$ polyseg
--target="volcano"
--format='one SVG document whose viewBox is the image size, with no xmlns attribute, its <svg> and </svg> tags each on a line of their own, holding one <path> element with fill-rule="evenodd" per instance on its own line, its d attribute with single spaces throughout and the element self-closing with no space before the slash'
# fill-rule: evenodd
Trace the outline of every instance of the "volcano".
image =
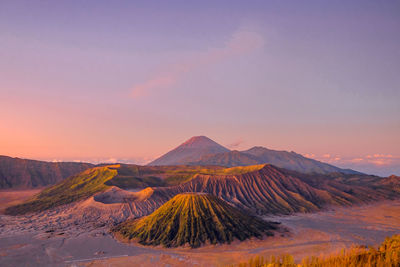
<svg viewBox="0 0 400 267">
<path fill-rule="evenodd" d="M 151 215 L 137 219 L 130 220 L 123 223 L 114 228 L 113 232 L 119 234 L 124 238 L 136 240 L 143 245 L 162 245 L 166 247 L 177 247 L 187 244 L 193 248 L 198 247 L 202 244 L 209 243 L 213 244 L 220 243 L 231 243 L 235 238 L 242 241 L 252 237 L 262 238 L 264 235 L 273 236 L 273 231 L 278 229 L 277 224 L 265 221 L 256 217 L 247 215 L 215 196 L 207 194 L 197 193 L 185 193 L 183 194 L 178 194 L 155 211 Z"/>
<path fill-rule="evenodd" d="M 209 138 L 205 136 L 196 136 L 191 138 L 171 151 L 157 159 L 148 164 L 149 165 L 157 166 L 160 165 L 183 165 L 200 160 L 203 156 L 211 154 L 216 154 L 220 153 L 229 152 L 230 150 L 217 143 Z"/>
<path fill-rule="evenodd" d="M 191 138 L 176 148 L 150 163 L 148 165 L 158 166 L 167 165 L 179 165 L 216 166 L 230 167 L 255 165 L 262 164 L 271 164 L 278 167 L 303 173 L 312 174 L 327 174 L 334 173 L 353 174 L 357 175 L 362 173 L 349 169 L 344 169 L 306 157 L 294 152 L 282 151 L 274 150 L 259 146 L 243 151 L 232 151 L 222 146 L 205 136 L 197 136 Z"/>
</svg>

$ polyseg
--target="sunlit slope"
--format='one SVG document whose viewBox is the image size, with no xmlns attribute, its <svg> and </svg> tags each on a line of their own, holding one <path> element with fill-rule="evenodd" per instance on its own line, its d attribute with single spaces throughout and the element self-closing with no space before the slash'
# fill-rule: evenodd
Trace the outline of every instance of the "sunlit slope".
<svg viewBox="0 0 400 267">
<path fill-rule="evenodd" d="M 85 171 L 79 174 L 66 179 L 56 185 L 55 185 L 44 190 L 32 199 L 22 204 L 7 208 L 6 213 L 11 215 L 28 213 L 29 212 L 35 212 L 40 211 L 81 200 L 89 197 L 108 188 L 108 186 L 104 183 L 118 174 L 116 168 L 120 165 L 111 165 L 113 166 L 96 167 Z"/>
<path fill-rule="evenodd" d="M 259 214 L 288 214 L 296 212 L 306 212 L 317 211 L 329 205 L 350 205 L 354 203 L 362 202 L 365 197 L 363 193 L 358 191 L 353 195 L 347 193 L 341 190 L 350 190 L 351 186 L 344 186 L 339 190 L 332 186 L 324 188 L 318 188 L 318 186 L 311 186 L 295 176 L 286 175 L 279 169 L 270 165 L 256 165 L 254 166 L 264 166 L 247 172 L 236 174 L 217 174 L 213 175 L 199 174 L 190 180 L 177 186 L 156 189 L 152 197 L 163 196 L 170 198 L 177 194 L 187 192 L 203 192 L 218 196 L 224 200 L 239 208 L 250 210 Z M 249 168 L 247 167 L 235 167 L 238 168 Z"/>
<path fill-rule="evenodd" d="M 110 180 L 105 183 L 108 185 L 113 185 L 125 189 L 153 187 L 160 187 L 177 185 L 190 180 L 198 174 L 213 175 L 217 175 L 240 174 L 262 168 L 265 165 L 259 165 L 227 168 L 218 166 L 143 166 L 122 164 L 117 168 L 118 174 Z"/>
<path fill-rule="evenodd" d="M 97 193 L 104 191 L 112 186 L 116 186 L 125 189 L 143 189 L 149 187 L 163 187 L 167 186 L 178 185 L 193 178 L 198 174 L 216 175 L 229 174 L 238 174 L 262 168 L 264 165 L 228 168 L 213 166 L 209 168 L 202 166 L 162 166 L 158 167 L 152 166 L 124 165 L 117 164 L 93 168 L 66 179 L 53 186 L 46 189 L 32 199 L 24 203 L 8 208 L 5 213 L 13 215 L 41 211 L 89 198 Z M 161 205 L 169 199 L 164 199 L 157 207 Z"/>
<path fill-rule="evenodd" d="M 205 194 L 187 193 L 177 195 L 163 205 L 149 216 L 134 220 L 127 221 L 116 227 L 113 231 L 120 234 L 125 238 L 138 240 L 141 244 L 148 245 L 162 245 L 168 247 L 175 247 L 187 244 L 193 247 L 199 247 L 201 244 L 208 243 L 214 244 L 219 243 L 231 243 L 234 239 L 243 240 L 252 237 L 256 237 L 261 238 L 264 234 L 269 235 L 273 235 L 272 230 L 277 229 L 277 225 L 245 214 L 215 196 Z"/>
<path fill-rule="evenodd" d="M 299 212 L 308 212 L 317 211 L 330 206 L 349 206 L 355 204 L 369 203 L 373 201 L 398 198 L 400 192 L 391 185 L 399 178 L 393 178 L 390 186 L 384 183 L 389 178 L 384 178 L 365 176 L 342 176 L 334 177 L 322 175 L 310 176 L 299 176 L 294 172 L 288 172 L 270 165 L 257 165 L 253 166 L 239 167 L 218 170 L 212 174 L 200 173 L 187 181 L 175 186 L 151 188 L 151 194 L 145 194 L 146 198 L 132 199 L 129 203 L 135 215 L 140 216 L 147 215 L 176 195 L 181 193 L 192 192 L 206 193 L 217 196 L 234 206 L 258 214 L 289 214 Z"/>
<path fill-rule="evenodd" d="M 129 209 L 132 216 L 142 216 L 147 215 L 178 194 L 190 192 L 208 193 L 219 197 L 237 208 L 245 209 L 258 214 L 288 214 L 298 212 L 310 212 L 319 210 L 332 205 L 346 206 L 356 204 L 368 203 L 372 201 L 396 198 L 400 197 L 400 178 L 395 176 L 386 178 L 371 176 L 335 173 L 328 175 L 316 174 L 310 175 L 282 169 L 269 165 L 258 165 L 227 168 L 216 166 L 150 166 L 122 165 L 121 164 L 93 168 L 66 179 L 58 184 L 48 188 L 27 202 L 10 208 L 5 211 L 9 214 L 20 214 L 41 211 L 77 201 L 85 200 L 95 195 L 94 201 L 106 204 L 114 204 L 129 205 Z M 136 193 L 124 191 L 131 188 Z M 145 194 L 138 192 L 143 189 L 147 190 Z"/>
</svg>

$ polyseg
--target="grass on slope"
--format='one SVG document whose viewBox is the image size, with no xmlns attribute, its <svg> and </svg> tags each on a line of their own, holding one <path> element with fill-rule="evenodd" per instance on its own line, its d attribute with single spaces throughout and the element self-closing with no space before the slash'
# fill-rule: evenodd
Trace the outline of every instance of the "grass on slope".
<svg viewBox="0 0 400 267">
<path fill-rule="evenodd" d="M 396 267 L 400 266 L 400 235 L 395 235 L 389 238 L 386 238 L 384 242 L 376 249 L 372 247 L 368 249 L 364 247 L 354 247 L 337 255 L 333 255 L 328 257 L 308 257 L 302 260 L 300 264 L 295 263 L 293 256 L 289 255 L 278 257 L 270 257 L 270 259 L 265 260 L 263 256 L 258 256 L 251 259 L 246 263 L 240 263 L 231 267 L 310 267 L 363 267 L 367 266 L 386 267 Z"/>
<path fill-rule="evenodd" d="M 139 219 L 129 220 L 115 227 L 112 231 L 127 239 L 133 239 L 144 245 L 162 245 L 166 247 L 173 247 L 182 246 L 186 244 L 194 248 L 206 243 L 216 244 L 217 243 L 230 243 L 235 239 L 244 240 L 251 237 L 256 237 L 261 238 L 264 234 L 269 235 L 273 233 L 269 231 L 277 229 L 277 225 L 245 214 L 215 196 L 204 194 L 187 193 L 183 194 L 178 194 L 150 215 Z"/>
<path fill-rule="evenodd" d="M 85 171 L 79 174 L 66 179 L 55 185 L 44 190 L 27 202 L 7 208 L 5 212 L 10 215 L 25 214 L 25 213 L 41 211 L 80 200 L 88 198 L 96 193 L 105 190 L 108 186 L 104 183 L 118 174 L 116 168 L 120 165 L 109 165 L 111 166 L 97 167 Z"/>
<path fill-rule="evenodd" d="M 131 176 L 117 175 L 112 179 L 107 181 L 105 184 L 111 186 L 116 186 L 123 189 L 136 188 L 157 187 L 166 185 L 165 181 L 158 177 L 154 176 L 139 177 Z"/>
<path fill-rule="evenodd" d="M 41 211 L 88 198 L 93 195 L 104 190 L 110 186 L 116 186 L 124 189 L 131 188 L 135 188 L 158 187 L 176 185 L 189 180 L 199 173 L 204 174 L 238 174 L 261 168 L 263 165 L 257 166 L 239 167 L 231 168 L 213 167 L 207 168 L 199 166 L 168 166 L 162 167 L 150 166 L 122 165 L 118 164 L 91 168 L 74 176 L 68 178 L 55 185 L 44 190 L 33 198 L 21 204 L 10 207 L 6 209 L 5 213 L 12 215 L 22 214 Z"/>
<path fill-rule="evenodd" d="M 173 167 L 140 166 L 136 165 L 121 165 L 117 170 L 118 174 L 110 180 L 106 182 L 106 185 L 115 186 L 124 189 L 142 188 L 151 187 L 161 187 L 165 186 L 176 185 L 186 181 L 192 178 L 194 174 L 190 171 L 187 171 L 183 165 L 181 168 Z"/>
<path fill-rule="evenodd" d="M 266 165 L 258 165 L 239 167 L 226 168 L 217 166 L 148 166 L 126 165 L 122 165 L 117 169 L 118 173 L 113 179 L 106 182 L 106 185 L 113 185 L 124 189 L 152 187 L 160 187 L 177 185 L 190 180 L 197 174 L 216 175 L 237 175 L 258 170 Z"/>
</svg>

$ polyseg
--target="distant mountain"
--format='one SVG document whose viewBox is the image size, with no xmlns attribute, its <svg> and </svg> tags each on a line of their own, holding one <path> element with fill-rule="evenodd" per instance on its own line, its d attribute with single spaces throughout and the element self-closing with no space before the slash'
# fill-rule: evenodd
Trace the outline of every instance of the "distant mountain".
<svg viewBox="0 0 400 267">
<path fill-rule="evenodd" d="M 70 176 L 81 172 L 95 165 L 87 163 L 63 162 L 49 162 L 16 158 L 5 156 L 0 156 L 0 189 L 15 188 L 32 188 L 45 186 L 54 184 Z"/>
<path fill-rule="evenodd" d="M 217 165 L 226 167 L 243 166 L 262 164 L 271 164 L 278 167 L 305 173 L 317 173 L 326 174 L 336 172 L 351 174 L 360 174 L 362 173 L 349 169 L 342 169 L 332 165 L 308 158 L 294 152 L 281 151 L 273 150 L 262 147 L 254 147 L 245 151 L 231 151 L 215 142 L 207 137 L 203 136 L 197 136 L 190 139 L 178 147 L 150 163 L 148 165 L 198 165 L 202 166 Z"/>
<path fill-rule="evenodd" d="M 137 240 L 144 245 L 162 245 L 166 247 L 176 247 L 188 244 L 193 248 L 198 247 L 202 244 L 231 243 L 234 239 L 243 240 L 253 237 L 261 238 L 264 235 L 273 235 L 272 231 L 278 228 L 276 223 L 272 223 L 244 213 L 215 196 L 207 194 L 197 193 L 184 193 L 175 196 L 150 215 L 139 219 L 128 220 L 114 228 L 113 232 L 117 233 L 125 238 Z"/>
<path fill-rule="evenodd" d="M 229 152 L 230 150 L 222 146 L 205 136 L 196 136 L 191 138 L 176 148 L 157 159 L 148 164 L 149 165 L 157 166 L 166 165 L 183 165 L 188 164 L 192 162 L 200 160 L 202 156 L 219 153 Z"/>
<path fill-rule="evenodd" d="M 353 170 L 347 169 L 342 169 L 335 166 L 312 159 L 303 156 L 294 152 L 280 151 L 272 150 L 262 147 L 254 147 L 250 149 L 242 152 L 242 153 L 253 156 L 258 159 L 258 163 L 266 163 L 274 165 L 278 167 L 296 171 L 306 173 L 327 173 L 338 172 L 352 174 L 360 174 L 362 173 Z"/>
<path fill-rule="evenodd" d="M 201 157 L 199 161 L 191 162 L 190 165 L 205 165 L 203 166 L 214 165 L 228 167 L 241 166 L 256 165 L 261 163 L 261 161 L 258 157 L 248 154 L 242 152 L 236 151 L 231 151 L 222 153 L 205 155 L 206 156 Z"/>
<path fill-rule="evenodd" d="M 211 165 L 217 165 L 226 167 L 243 166 L 261 164 L 271 164 L 281 168 L 306 173 L 316 173 L 325 174 L 338 172 L 348 174 L 362 174 L 359 172 L 348 169 L 342 169 L 332 165 L 308 158 L 294 152 L 280 151 L 272 150 L 262 147 L 254 147 L 245 151 L 233 151 L 222 153 L 207 155 L 203 156 L 199 161 L 191 162 L 190 165 L 202 165 L 206 166 Z"/>
</svg>

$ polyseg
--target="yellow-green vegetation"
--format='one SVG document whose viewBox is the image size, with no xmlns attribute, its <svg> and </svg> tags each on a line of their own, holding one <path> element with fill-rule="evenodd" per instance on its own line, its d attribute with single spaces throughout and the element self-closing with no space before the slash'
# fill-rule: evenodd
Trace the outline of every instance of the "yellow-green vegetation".
<svg viewBox="0 0 400 267">
<path fill-rule="evenodd" d="M 265 166 L 265 165 L 258 165 L 238 167 L 227 168 L 216 166 L 148 166 L 126 165 L 121 165 L 118 169 L 118 174 L 111 180 L 107 181 L 106 185 L 113 185 L 124 189 L 131 188 L 160 187 L 177 185 L 190 180 L 198 174 L 211 175 L 237 175 L 258 170 L 259 170 Z"/>
<path fill-rule="evenodd" d="M 118 174 L 117 173 L 117 169 L 120 165 L 108 165 L 110 166 L 98 167 L 87 170 L 79 174 L 66 179 L 55 185 L 44 190 L 26 202 L 6 209 L 6 214 L 14 215 L 27 213 L 41 211 L 87 198 L 99 192 L 104 191 L 108 186 L 104 184 Z"/>
<path fill-rule="evenodd" d="M 121 165 L 117 170 L 118 174 L 110 180 L 106 182 L 106 185 L 111 185 L 119 187 L 125 189 L 140 188 L 153 187 L 160 187 L 164 186 L 175 185 L 190 179 L 193 175 L 191 172 L 187 173 L 184 169 L 180 169 L 157 167 L 152 167 L 133 165 Z"/>
<path fill-rule="evenodd" d="M 112 231 L 123 238 L 136 240 L 143 245 L 162 245 L 166 247 L 173 247 L 182 246 L 186 244 L 194 248 L 206 243 L 216 244 L 217 243 L 230 243 L 235 239 L 244 240 L 248 238 L 255 237 L 261 238 L 264 235 L 274 235 L 271 231 L 277 229 L 277 224 L 264 221 L 256 217 L 247 215 L 236 209 L 217 197 L 212 195 L 195 193 L 186 193 L 184 194 L 178 194 L 150 215 L 142 218 L 127 221 L 115 227 Z"/>
<path fill-rule="evenodd" d="M 147 176 L 143 177 L 131 176 L 116 175 L 113 179 L 106 181 L 106 185 L 112 186 L 116 186 L 124 189 L 137 188 L 156 187 L 165 186 L 166 182 L 162 179 L 158 177 L 154 176 Z"/>
<path fill-rule="evenodd" d="M 220 169 L 218 173 L 212 173 L 210 174 L 233 175 L 237 175 L 246 173 L 259 170 L 263 168 L 266 164 L 258 164 L 260 165 L 243 166 L 227 168 L 225 168 L 221 170 Z"/>
<path fill-rule="evenodd" d="M 386 238 L 384 242 L 380 245 L 378 249 L 362 247 L 354 247 L 348 250 L 344 250 L 338 255 L 334 255 L 326 257 L 309 257 L 304 259 L 298 264 L 295 263 L 293 256 L 290 255 L 286 255 L 278 257 L 271 257 L 267 259 L 261 256 L 254 257 L 247 262 L 231 266 L 233 267 L 351 267 L 400 267 L 400 235 L 396 235 L 389 238 Z"/>
<path fill-rule="evenodd" d="M 106 189 L 111 186 L 116 186 L 124 189 L 154 187 L 160 187 L 177 185 L 187 181 L 199 174 L 219 175 L 226 174 L 238 174 L 255 170 L 262 168 L 265 165 L 242 167 L 226 168 L 215 166 L 206 167 L 200 166 L 145 166 L 118 164 L 91 168 L 77 175 L 68 178 L 55 185 L 44 190 L 33 198 L 21 204 L 7 208 L 6 213 L 12 215 L 22 214 L 41 211 L 88 198 L 93 195 Z"/>
</svg>

